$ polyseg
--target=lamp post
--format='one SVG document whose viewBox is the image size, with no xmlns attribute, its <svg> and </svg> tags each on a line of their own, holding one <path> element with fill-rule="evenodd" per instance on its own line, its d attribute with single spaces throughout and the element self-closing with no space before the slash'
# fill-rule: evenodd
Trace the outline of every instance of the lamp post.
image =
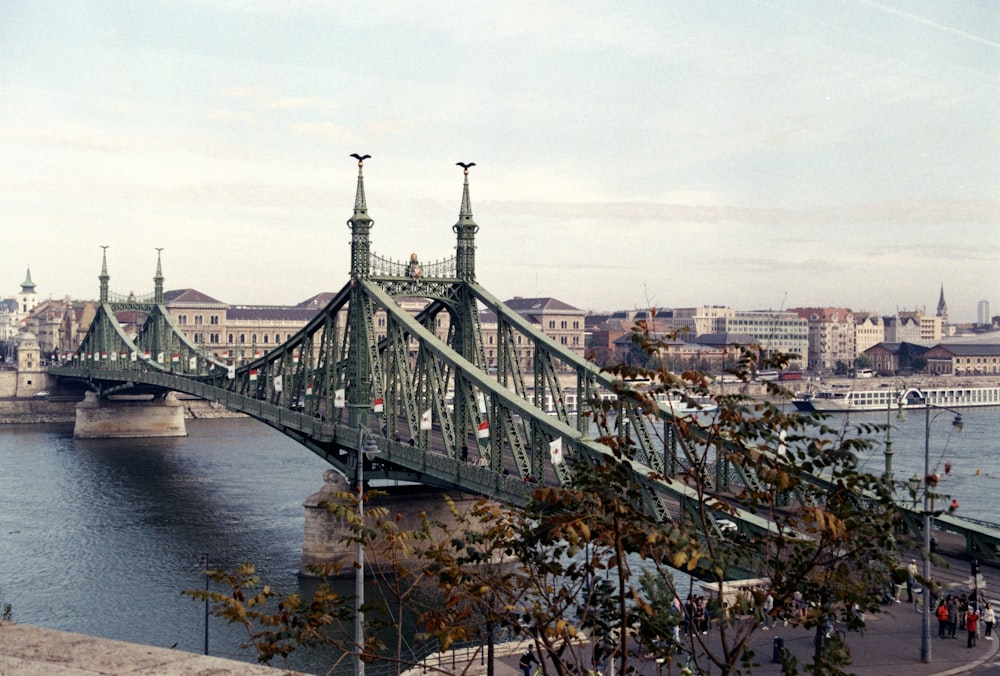
<svg viewBox="0 0 1000 676">
<path fill-rule="evenodd" d="M 924 585 L 921 646 L 921 662 L 930 663 L 932 658 L 931 651 L 930 614 L 930 567 L 931 533 L 933 522 L 933 517 L 930 507 L 930 486 L 931 482 L 930 465 L 930 428 L 932 420 L 930 414 L 932 408 L 946 410 L 956 415 L 952 424 L 956 431 L 961 431 L 963 424 L 961 414 L 947 407 L 931 405 L 925 396 L 924 402 L 925 406 L 924 489 L 923 499 L 924 527 L 923 560 L 923 569 Z"/>
<path fill-rule="evenodd" d="M 357 487 L 359 531 L 357 535 L 356 554 L 355 607 L 355 637 L 356 649 L 355 676 L 364 676 L 363 650 L 364 646 L 363 619 L 364 588 L 363 507 L 363 467 L 365 455 L 371 456 L 379 453 L 379 449 L 370 430 L 359 422 L 358 426 L 357 445 L 356 487 Z"/>
</svg>

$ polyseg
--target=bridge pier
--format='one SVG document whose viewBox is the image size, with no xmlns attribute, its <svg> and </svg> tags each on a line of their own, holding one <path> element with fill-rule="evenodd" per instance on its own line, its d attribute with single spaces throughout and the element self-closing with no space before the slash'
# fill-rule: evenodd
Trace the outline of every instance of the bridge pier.
<svg viewBox="0 0 1000 676">
<path fill-rule="evenodd" d="M 305 500 L 305 524 L 300 575 L 311 576 L 309 566 L 328 564 L 340 564 L 340 577 L 353 577 L 356 555 L 356 544 L 341 539 L 349 533 L 345 520 L 329 512 L 326 507 L 328 501 L 336 500 L 335 493 L 352 491 L 352 485 L 336 470 L 326 470 L 323 477 L 325 482 L 323 487 Z M 459 514 L 464 513 L 480 498 L 466 494 L 417 485 L 378 487 L 377 490 L 387 493 L 366 503 L 366 510 L 376 506 L 389 509 L 389 519 L 398 520 L 397 526 L 402 531 L 419 529 L 421 512 L 425 512 L 431 520 L 453 525 L 454 518 L 444 498 L 446 493 L 455 504 Z M 365 567 L 373 572 L 384 559 L 377 551 L 366 549 Z M 416 561 L 406 560 L 401 563 L 412 564 Z"/>
<path fill-rule="evenodd" d="M 92 392 L 87 392 L 84 399 L 76 407 L 74 436 L 80 438 L 119 438 L 187 436 L 183 407 L 172 391 L 163 397 L 137 396 L 116 396 L 109 399 L 102 399 Z"/>
</svg>

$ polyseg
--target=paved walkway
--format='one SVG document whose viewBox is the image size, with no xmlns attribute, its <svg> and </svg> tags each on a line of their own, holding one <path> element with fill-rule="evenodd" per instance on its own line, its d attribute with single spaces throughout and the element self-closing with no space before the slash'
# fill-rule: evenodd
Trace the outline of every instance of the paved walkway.
<svg viewBox="0 0 1000 676">
<path fill-rule="evenodd" d="M 1000 676 L 1000 630 L 994 641 L 987 641 L 980 635 L 974 648 L 967 648 L 967 632 L 959 629 L 956 640 L 937 638 L 937 619 L 932 616 L 930 626 L 931 661 L 927 664 L 921 663 L 922 614 L 918 614 L 912 604 L 907 604 L 905 590 L 901 595 L 902 603 L 883 606 L 883 612 L 870 617 L 864 633 L 848 633 L 847 642 L 851 652 L 852 662 L 847 671 L 864 676 L 957 676 L 961 674 L 992 675 Z M 809 663 L 813 649 L 813 630 L 780 624 L 769 631 L 759 631 L 753 644 L 756 654 L 754 675 L 769 676 L 781 675 L 781 666 L 771 662 L 774 638 L 781 637 L 785 649 L 793 653 L 801 664 Z M 950 566 L 933 569 L 932 574 L 941 581 L 946 589 L 958 593 L 968 591 L 970 578 L 968 562 L 956 557 L 948 558 Z M 521 671 L 517 666 L 518 657 L 524 652 L 526 643 L 498 647 L 498 657 L 494 672 L 496 676 L 520 676 Z M 1000 570 L 983 565 L 984 594 L 1000 610 Z M 463 661 L 452 655 L 444 655 L 440 664 L 454 673 L 462 673 Z M 479 675 L 486 673 L 486 668 L 477 654 L 466 674 Z M 649 665 L 638 673 L 649 676 L 658 675 L 655 665 Z M 710 633 L 709 639 L 717 636 Z"/>
</svg>

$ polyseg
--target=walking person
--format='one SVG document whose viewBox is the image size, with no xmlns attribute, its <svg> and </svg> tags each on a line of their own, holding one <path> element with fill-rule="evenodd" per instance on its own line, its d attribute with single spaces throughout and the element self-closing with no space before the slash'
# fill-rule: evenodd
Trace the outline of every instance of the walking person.
<svg viewBox="0 0 1000 676">
<path fill-rule="evenodd" d="M 966 614 L 966 626 L 968 633 L 967 647 L 971 648 L 976 646 L 977 638 L 977 622 L 980 616 L 974 606 L 970 606 Z"/>
<path fill-rule="evenodd" d="M 995 623 L 995 613 L 991 602 L 986 602 L 983 612 L 982 619 L 985 626 L 984 638 L 988 641 L 993 641 L 992 630 Z"/>
<path fill-rule="evenodd" d="M 523 654 L 519 660 L 518 665 L 522 670 L 523 676 L 531 676 L 531 669 L 532 663 L 540 663 L 534 652 L 534 646 L 529 646 L 528 650 Z"/>
<path fill-rule="evenodd" d="M 768 591 L 763 603 L 764 623 L 763 631 L 769 630 L 772 622 L 772 612 L 774 608 L 774 600 L 770 591 Z"/>
<path fill-rule="evenodd" d="M 912 558 L 907 570 L 908 574 L 907 585 L 908 603 L 914 603 L 913 592 L 916 585 L 916 577 L 918 574 L 918 568 L 915 559 Z"/>
</svg>

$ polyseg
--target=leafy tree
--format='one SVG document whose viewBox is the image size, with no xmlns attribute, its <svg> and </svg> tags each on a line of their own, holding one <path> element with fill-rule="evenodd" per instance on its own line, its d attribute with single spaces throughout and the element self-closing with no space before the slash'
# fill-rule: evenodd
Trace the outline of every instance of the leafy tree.
<svg viewBox="0 0 1000 676">
<path fill-rule="evenodd" d="M 668 418 L 658 430 L 662 447 L 676 450 L 662 475 L 638 464 L 634 429 L 604 408 L 593 415 L 608 453 L 598 457 L 569 457 L 574 480 L 566 487 L 539 486 L 526 507 L 505 507 L 483 500 L 464 515 L 452 506 L 452 525 L 423 521 L 421 527 L 404 533 L 387 513 L 370 510 L 365 523 L 358 522 L 348 494 L 337 507 L 350 524 L 352 542 L 363 541 L 367 551 L 382 552 L 383 569 L 390 572 L 394 612 L 385 617 L 399 628 L 404 607 L 415 613 L 425 635 L 434 637 L 442 648 L 478 637 L 486 644 L 492 666 L 492 638 L 503 629 L 530 638 L 557 674 L 584 674 L 613 660 L 616 673 L 626 674 L 656 660 L 670 670 L 692 659 L 702 668 L 726 674 L 752 671 L 755 659 L 751 644 L 764 619 L 759 603 L 737 603 L 728 583 L 735 570 L 758 577 L 774 598 L 776 608 L 790 607 L 798 593 L 809 602 L 808 609 L 789 620 L 814 630 L 816 650 L 804 666 L 786 653 L 784 672 L 839 673 L 850 662 L 846 647 L 824 639 L 824 626 L 832 617 L 860 631 L 864 628 L 855 610 L 876 614 L 881 609 L 872 591 L 881 588 L 894 559 L 897 512 L 889 484 L 861 469 L 857 459 L 882 433 L 878 424 L 835 430 L 820 416 L 787 412 L 779 403 L 791 394 L 777 382 L 765 382 L 767 400 L 749 399 L 739 388 L 716 392 L 702 372 L 676 374 L 634 363 L 660 364 L 661 341 L 638 328 L 632 340 L 645 358 L 609 369 L 620 381 L 619 400 L 638 414 L 659 418 L 658 398 L 680 393 L 691 401 L 713 401 L 711 412 Z M 279 611 L 259 615 L 252 611 L 274 595 L 238 596 L 246 581 L 235 578 L 232 597 L 214 596 L 222 614 L 236 621 L 263 623 L 263 629 L 247 630 L 262 656 L 278 655 L 314 640 L 351 614 L 341 599 L 328 593 L 308 608 L 295 598 L 279 598 Z M 674 582 L 677 569 L 700 577 L 712 619 L 712 639 L 698 631 L 678 632 L 695 618 L 682 611 L 688 594 Z M 726 359 L 745 384 L 757 370 L 787 367 L 788 356 L 760 358 L 753 349 L 733 348 Z M 372 637 L 376 628 L 366 611 L 365 659 L 406 663 L 401 645 L 390 651 Z M 664 485 L 677 489 L 678 498 L 662 494 L 671 514 L 670 521 L 659 521 L 648 507 L 651 494 Z M 721 516 L 742 523 L 736 533 L 719 528 Z M 426 587 L 431 581 L 437 589 L 435 598 Z"/>
</svg>

